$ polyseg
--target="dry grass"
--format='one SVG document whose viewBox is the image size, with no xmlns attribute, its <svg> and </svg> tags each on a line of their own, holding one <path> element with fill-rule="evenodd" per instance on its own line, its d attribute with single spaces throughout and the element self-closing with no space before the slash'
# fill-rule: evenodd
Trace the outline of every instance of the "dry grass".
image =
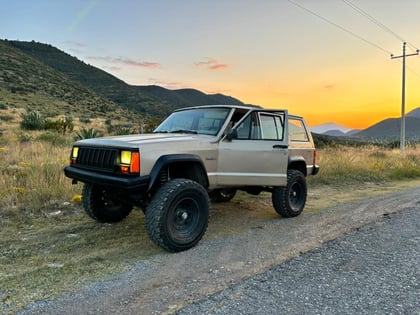
<svg viewBox="0 0 420 315">
<path fill-rule="evenodd" d="M 43 133 L 33 133 L 27 136 L 32 141 L 23 141 L 25 137 L 19 136 L 19 132 L 9 130 L 0 140 L 0 313 L 14 313 L 34 301 L 53 297 L 73 290 L 82 285 L 99 278 L 103 279 L 125 270 L 138 261 L 163 252 L 148 239 L 144 226 L 144 216 L 141 211 L 135 211 L 125 220 L 117 224 L 100 224 L 93 221 L 84 214 L 80 204 L 81 185 L 71 185 L 71 181 L 63 175 L 63 167 L 67 164 L 72 138 L 43 137 Z M 398 151 L 382 150 L 372 147 L 356 148 L 319 149 L 320 174 L 310 180 L 309 199 L 306 211 L 317 211 L 323 207 L 355 198 L 354 191 L 364 192 L 358 198 L 370 193 L 385 193 L 394 189 L 393 181 L 420 177 L 420 149 L 409 149 L 403 158 Z M 232 203 L 212 206 L 212 219 L 206 238 L 210 239 L 243 231 L 276 217 L 268 193 L 256 197 L 240 194 Z M 326 198 L 326 190 L 332 198 Z M 234 220 L 235 224 L 225 224 Z"/>
<path fill-rule="evenodd" d="M 382 149 L 375 146 L 353 147 L 342 146 L 333 148 L 326 148 L 318 151 L 318 162 L 321 166 L 319 175 L 310 179 L 310 182 L 315 185 L 319 184 L 340 185 L 352 184 L 364 182 L 374 182 L 378 183 L 387 181 L 402 180 L 420 177 L 420 148 L 408 148 L 404 156 L 402 156 L 399 150 Z"/>
<path fill-rule="evenodd" d="M 0 164 L 0 204 L 2 220 L 4 216 L 8 217 L 12 215 L 17 216 L 23 213 L 34 215 L 38 215 L 50 209 L 54 209 L 58 204 L 64 200 L 70 200 L 76 194 L 77 190 L 63 174 L 63 168 L 68 162 L 69 146 L 58 145 L 54 145 L 48 142 L 30 140 L 23 142 L 13 140 L 0 146 L 0 158 L 2 162 Z"/>
</svg>

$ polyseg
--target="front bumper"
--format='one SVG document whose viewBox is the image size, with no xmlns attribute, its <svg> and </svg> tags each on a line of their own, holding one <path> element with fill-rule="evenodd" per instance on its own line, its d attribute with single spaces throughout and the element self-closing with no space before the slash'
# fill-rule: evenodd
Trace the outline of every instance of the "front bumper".
<svg viewBox="0 0 420 315">
<path fill-rule="evenodd" d="M 147 193 L 149 186 L 150 180 L 150 176 L 127 177 L 111 175 L 92 171 L 78 168 L 72 166 L 68 166 L 64 168 L 64 172 L 67 177 L 71 178 L 76 181 L 108 187 L 119 191 L 123 191 L 128 193 L 143 194 Z"/>
</svg>

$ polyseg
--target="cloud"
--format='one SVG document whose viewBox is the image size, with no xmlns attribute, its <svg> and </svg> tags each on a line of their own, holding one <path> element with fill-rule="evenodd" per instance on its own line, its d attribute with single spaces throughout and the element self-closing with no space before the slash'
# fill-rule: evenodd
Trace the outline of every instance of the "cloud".
<svg viewBox="0 0 420 315">
<path fill-rule="evenodd" d="M 153 78 L 149 78 L 149 80 L 148 80 L 151 85 L 155 85 L 163 87 L 169 89 L 176 89 L 185 88 L 186 86 L 182 82 L 172 81 L 166 81 L 158 79 Z"/>
<path fill-rule="evenodd" d="M 105 66 L 102 68 L 107 69 L 113 71 L 120 71 L 124 69 L 122 67 L 114 66 Z"/>
<path fill-rule="evenodd" d="M 218 94 L 222 94 L 226 95 L 232 92 L 230 91 L 232 90 L 222 89 L 206 89 L 205 92 L 207 94 L 213 95 Z"/>
<path fill-rule="evenodd" d="M 219 63 L 217 59 L 210 57 L 206 57 L 207 60 L 203 61 L 195 62 L 194 64 L 196 68 L 206 68 L 210 70 L 222 70 L 229 67 L 229 65 L 227 64 Z"/>
<path fill-rule="evenodd" d="M 209 67 L 209 69 L 214 70 L 220 70 L 228 67 L 228 65 L 226 64 L 215 64 L 217 65 L 213 65 Z"/>
<path fill-rule="evenodd" d="M 90 56 L 86 58 L 89 60 L 96 61 L 100 61 L 115 65 L 122 65 L 139 67 L 148 68 L 160 68 L 161 64 L 160 63 L 152 62 L 143 62 L 130 59 L 121 58 L 121 57 L 116 58 L 110 57 Z"/>
<path fill-rule="evenodd" d="M 328 90 L 330 90 L 334 89 L 334 85 L 332 84 L 327 84 L 329 85 L 324 85 L 324 88 Z"/>
</svg>

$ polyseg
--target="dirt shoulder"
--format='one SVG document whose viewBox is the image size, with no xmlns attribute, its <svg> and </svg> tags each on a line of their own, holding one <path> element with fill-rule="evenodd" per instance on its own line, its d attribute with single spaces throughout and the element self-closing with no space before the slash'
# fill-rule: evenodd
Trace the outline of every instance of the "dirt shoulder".
<svg viewBox="0 0 420 315">
<path fill-rule="evenodd" d="M 255 198 L 240 197 L 227 204 L 213 206 L 208 233 L 198 246 L 188 251 L 174 254 L 161 253 L 139 262 L 130 270 L 108 281 L 97 281 L 75 293 L 52 301 L 39 302 L 29 307 L 21 314 L 76 314 L 113 314 L 117 313 L 132 314 L 169 314 L 192 302 L 239 282 L 243 279 L 262 272 L 289 259 L 315 248 L 326 242 L 376 220 L 385 214 L 393 213 L 405 208 L 416 205 L 420 202 L 420 181 L 387 185 L 363 185 L 363 187 L 344 187 L 337 189 L 322 187 L 311 189 L 307 208 L 299 217 L 291 219 L 279 218 L 271 207 L 271 202 L 267 195 Z"/>
</svg>

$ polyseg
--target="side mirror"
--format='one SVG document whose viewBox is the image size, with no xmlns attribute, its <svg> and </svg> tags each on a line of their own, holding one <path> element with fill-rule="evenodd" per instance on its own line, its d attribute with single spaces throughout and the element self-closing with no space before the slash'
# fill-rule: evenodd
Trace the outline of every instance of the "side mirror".
<svg viewBox="0 0 420 315">
<path fill-rule="evenodd" d="M 238 135 L 237 134 L 237 130 L 235 129 L 231 129 L 228 133 L 226 137 L 226 138 L 228 141 L 232 141 L 233 139 L 237 139 Z"/>
</svg>

